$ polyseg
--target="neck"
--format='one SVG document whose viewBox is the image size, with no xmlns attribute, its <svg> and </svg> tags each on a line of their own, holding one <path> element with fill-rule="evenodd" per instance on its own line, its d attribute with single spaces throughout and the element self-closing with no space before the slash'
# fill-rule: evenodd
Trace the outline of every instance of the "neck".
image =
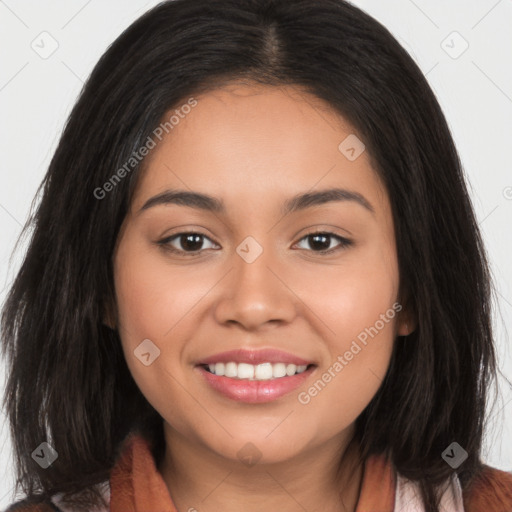
<svg viewBox="0 0 512 512">
<path fill-rule="evenodd" d="M 359 448 L 353 436 L 355 431 L 351 427 L 340 436 L 298 454 L 291 460 L 265 464 L 259 463 L 249 466 L 239 461 L 222 457 L 203 446 L 192 443 L 166 425 L 166 453 L 158 469 L 164 480 L 175 505 L 180 512 L 189 510 L 239 512 L 241 503 L 245 512 L 259 512 L 263 509 L 268 512 L 294 512 L 306 510 L 321 510 L 325 512 L 354 512 L 359 496 L 363 467 L 359 455 Z"/>
</svg>

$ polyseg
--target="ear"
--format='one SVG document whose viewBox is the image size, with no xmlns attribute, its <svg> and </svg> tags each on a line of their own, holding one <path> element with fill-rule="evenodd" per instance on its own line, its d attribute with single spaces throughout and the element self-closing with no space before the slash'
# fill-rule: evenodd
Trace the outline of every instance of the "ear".
<svg viewBox="0 0 512 512">
<path fill-rule="evenodd" d="M 405 296 L 402 303 L 399 299 L 399 303 L 402 304 L 402 308 L 399 313 L 397 317 L 396 334 L 400 336 L 407 336 L 416 330 L 417 326 L 417 316 L 413 310 L 410 306 L 410 302 L 408 299 L 409 295 L 407 292 L 404 294 L 400 294 Z"/>
<path fill-rule="evenodd" d="M 110 301 L 105 298 L 104 301 L 103 312 L 103 316 L 102 323 L 111 329 L 116 331 L 116 316 L 114 312 L 114 308 Z"/>
<path fill-rule="evenodd" d="M 397 323 L 397 335 L 402 336 L 407 336 L 413 332 L 414 332 L 417 327 L 417 322 L 415 318 L 409 313 L 406 312 L 399 316 Z"/>
</svg>

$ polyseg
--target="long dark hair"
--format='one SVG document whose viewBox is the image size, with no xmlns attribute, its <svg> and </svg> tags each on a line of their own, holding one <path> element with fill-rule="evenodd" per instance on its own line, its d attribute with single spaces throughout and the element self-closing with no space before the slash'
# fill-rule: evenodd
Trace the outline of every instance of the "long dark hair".
<svg viewBox="0 0 512 512">
<path fill-rule="evenodd" d="M 168 112 L 200 94 L 236 80 L 271 85 L 295 85 L 325 101 L 352 124 L 363 139 L 374 168 L 386 186 L 392 206 L 400 276 L 400 294 L 417 319 L 417 329 L 407 337 L 397 336 L 389 369 L 381 387 L 355 424 L 363 456 L 384 452 L 403 476 L 419 482 L 428 512 L 437 512 L 436 487 L 455 471 L 440 456 L 454 440 L 468 452 L 468 458 L 456 471 L 465 487 L 483 467 L 480 459 L 488 385 L 497 374 L 490 313 L 492 287 L 487 259 L 457 153 L 443 113 L 421 70 L 385 27 L 359 9 L 343 0 L 179 0 L 163 2 L 143 15 L 119 36 L 97 63 L 71 113 L 41 187 L 41 200 L 22 233 L 32 229 L 29 247 L 9 293 L 2 314 L 2 354 L 9 361 L 5 401 L 14 447 L 18 486 L 29 496 L 46 497 L 57 492 L 72 495 L 106 479 L 127 434 L 136 429 L 152 441 L 156 460 L 164 452 L 162 420 L 138 389 L 124 359 L 118 332 L 102 324 L 105 308 L 115 308 L 112 255 L 121 223 L 125 217 L 144 161 L 126 169 L 126 162 L 143 146 Z M 36 464 L 30 454 L 45 440 L 58 451 L 58 459 L 46 470 Z M 113 184 L 112 176 L 125 165 L 125 174 Z"/>
</svg>

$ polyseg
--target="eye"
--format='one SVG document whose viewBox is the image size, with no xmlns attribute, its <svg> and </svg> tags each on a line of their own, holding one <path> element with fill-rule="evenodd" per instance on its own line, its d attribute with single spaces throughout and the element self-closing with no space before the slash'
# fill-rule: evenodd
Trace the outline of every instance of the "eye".
<svg viewBox="0 0 512 512">
<path fill-rule="evenodd" d="M 192 256 L 199 253 L 203 248 L 204 240 L 209 240 L 214 246 L 215 244 L 205 235 L 198 232 L 182 232 L 158 241 L 157 244 L 161 246 L 166 250 L 175 253 L 180 253 L 187 256 Z M 176 243 L 177 247 L 172 243 Z"/>
<path fill-rule="evenodd" d="M 350 240 L 330 232 L 317 231 L 317 232 L 311 233 L 302 238 L 300 242 L 305 241 L 312 247 L 317 249 L 312 251 L 321 254 L 331 253 L 350 246 L 354 243 Z M 333 248 L 331 246 L 332 239 L 337 239 L 340 243 Z"/>
</svg>

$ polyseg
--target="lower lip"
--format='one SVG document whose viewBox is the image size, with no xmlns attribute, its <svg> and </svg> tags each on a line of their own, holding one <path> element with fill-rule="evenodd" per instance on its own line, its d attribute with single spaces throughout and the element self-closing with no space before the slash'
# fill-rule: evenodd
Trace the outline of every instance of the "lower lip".
<svg viewBox="0 0 512 512">
<path fill-rule="evenodd" d="M 291 392 L 296 389 L 304 383 L 316 368 L 316 366 L 311 366 L 303 372 L 295 375 L 265 380 L 259 380 L 239 379 L 216 375 L 211 373 L 202 366 L 196 366 L 205 380 L 213 389 L 226 397 L 236 401 L 248 403 L 263 403 L 275 400 Z"/>
</svg>

